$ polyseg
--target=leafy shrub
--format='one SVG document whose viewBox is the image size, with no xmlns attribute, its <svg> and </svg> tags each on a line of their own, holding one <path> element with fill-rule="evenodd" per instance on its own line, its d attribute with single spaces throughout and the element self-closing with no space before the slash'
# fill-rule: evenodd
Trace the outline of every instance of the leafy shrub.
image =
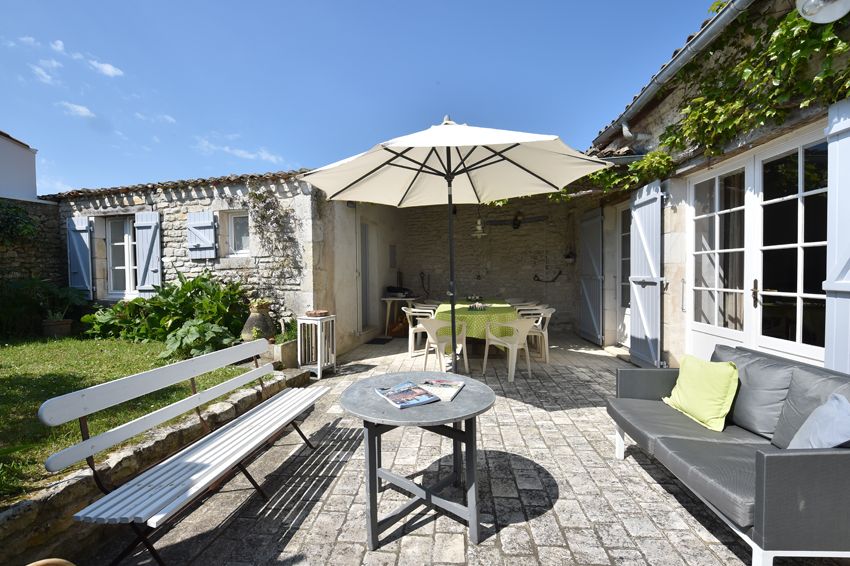
<svg viewBox="0 0 850 566">
<path fill-rule="evenodd" d="M 0 242 L 7 245 L 12 244 L 19 240 L 32 240 L 37 236 L 39 224 L 34 220 L 22 206 L 10 203 L 0 203 Z"/>
<path fill-rule="evenodd" d="M 166 349 L 160 354 L 159 358 L 187 358 L 209 353 L 233 345 L 237 340 L 225 327 L 198 319 L 192 319 L 187 321 L 178 329 L 168 335 L 165 342 Z"/>
<path fill-rule="evenodd" d="M 39 333 L 42 319 L 58 320 L 64 318 L 70 308 L 74 306 L 81 306 L 87 303 L 84 293 L 80 290 L 67 287 L 60 287 L 50 281 L 36 278 L 24 278 L 21 279 L 0 280 L 0 336 L 9 337 L 30 335 Z"/>
<path fill-rule="evenodd" d="M 285 322 L 283 328 L 283 333 L 277 334 L 275 337 L 275 343 L 280 344 L 293 340 L 297 339 L 297 322 L 294 320 L 290 320 Z"/>
<path fill-rule="evenodd" d="M 158 293 L 150 298 L 138 298 L 128 301 L 121 301 L 112 306 L 83 317 L 83 322 L 91 325 L 86 334 L 96 337 L 113 337 L 135 341 L 146 341 L 151 340 L 167 342 L 171 334 L 181 330 L 185 331 L 180 340 L 181 344 L 195 334 L 188 329 L 194 327 L 199 336 L 216 336 L 221 333 L 211 327 L 221 328 L 231 338 L 238 337 L 248 313 L 248 302 L 241 284 L 237 282 L 225 282 L 206 272 L 190 280 L 180 273 L 178 282 L 167 284 L 157 289 Z M 173 352 L 191 351 L 181 347 L 174 347 Z M 207 323 L 209 327 L 200 328 L 198 323 Z M 218 348 L 224 343 L 216 337 Z"/>
</svg>

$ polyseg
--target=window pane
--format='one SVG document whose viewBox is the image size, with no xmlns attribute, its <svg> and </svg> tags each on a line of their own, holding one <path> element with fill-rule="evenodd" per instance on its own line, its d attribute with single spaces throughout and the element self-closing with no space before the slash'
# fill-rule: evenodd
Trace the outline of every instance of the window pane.
<svg viewBox="0 0 850 566">
<path fill-rule="evenodd" d="M 804 198 L 804 238 L 806 242 L 819 242 L 827 240 L 827 193 L 822 193 Z"/>
<path fill-rule="evenodd" d="M 824 142 L 814 146 L 804 149 L 804 190 L 809 191 L 827 187 L 828 179 L 828 158 L 827 143 Z"/>
<path fill-rule="evenodd" d="M 804 271 L 803 275 L 804 281 L 804 292 L 814 294 L 825 294 L 822 286 L 823 282 L 826 278 L 826 246 L 817 246 L 819 247 L 804 248 L 804 263 L 803 267 Z"/>
<path fill-rule="evenodd" d="M 694 185 L 694 214 L 698 216 L 715 211 L 715 201 L 714 197 L 715 179 L 710 179 Z"/>
<path fill-rule="evenodd" d="M 116 267 L 111 270 L 112 278 L 112 291 L 125 291 L 127 287 L 126 286 L 126 270 L 122 267 Z M 123 251 L 122 253 L 122 261 L 123 259 Z"/>
<path fill-rule="evenodd" d="M 763 296 L 762 313 L 762 335 L 793 341 L 796 341 L 796 309 L 797 299 L 792 297 L 781 297 Z"/>
<path fill-rule="evenodd" d="M 741 210 L 730 213 L 719 215 L 720 243 L 720 249 L 744 248 L 744 211 Z"/>
<path fill-rule="evenodd" d="M 620 249 L 621 257 L 630 257 L 630 234 L 625 234 L 621 236 L 621 247 Z"/>
<path fill-rule="evenodd" d="M 784 292 L 797 292 L 797 248 L 773 250 L 763 251 L 763 290 L 767 292 L 773 291 Z"/>
<path fill-rule="evenodd" d="M 621 233 L 626 234 L 630 233 L 631 221 L 631 209 L 626 209 L 621 212 Z"/>
<path fill-rule="evenodd" d="M 117 221 L 111 220 L 113 221 L 109 221 L 110 238 L 110 242 L 114 245 L 123 245 L 124 243 L 125 224 L 123 220 Z"/>
<path fill-rule="evenodd" d="M 630 259 L 622 259 L 621 262 L 621 279 L 623 282 L 627 282 L 629 278 L 630 274 Z"/>
<path fill-rule="evenodd" d="M 720 269 L 718 286 L 721 288 L 734 289 L 743 289 L 744 273 L 743 275 L 744 257 L 744 252 L 730 252 L 719 254 Z"/>
<path fill-rule="evenodd" d="M 768 162 L 763 162 L 763 196 L 765 201 L 790 195 L 797 194 L 798 190 L 798 153 L 796 152 Z"/>
<path fill-rule="evenodd" d="M 798 241 L 797 230 L 797 198 L 792 200 L 766 205 L 763 208 L 763 245 L 767 246 L 772 245 L 795 243 Z"/>
<path fill-rule="evenodd" d="M 715 287 L 715 261 L 716 254 L 712 253 L 706 254 L 696 254 L 694 257 L 695 272 L 694 273 L 694 287 L 707 287 L 711 288 Z"/>
<path fill-rule="evenodd" d="M 709 324 L 714 324 L 714 313 L 716 309 L 715 300 L 715 293 L 712 291 L 695 291 L 694 302 L 694 321 Z"/>
<path fill-rule="evenodd" d="M 817 299 L 804 299 L 803 304 L 803 318 L 802 341 L 807 344 L 823 347 L 825 344 L 825 300 Z"/>
<path fill-rule="evenodd" d="M 724 293 L 719 293 L 720 299 L 720 311 L 719 322 L 723 327 L 735 330 L 743 330 L 744 295 L 741 293 L 732 293 L 726 292 Z"/>
<path fill-rule="evenodd" d="M 744 206 L 744 200 L 745 191 L 744 182 L 744 172 L 737 172 L 721 178 L 720 183 L 720 191 L 719 195 L 720 201 L 718 209 L 723 210 Z"/>
<path fill-rule="evenodd" d="M 715 217 L 710 217 L 706 218 L 695 220 L 695 251 L 705 251 L 714 249 L 714 229 Z"/>
<path fill-rule="evenodd" d="M 237 252 L 247 250 L 249 247 L 249 237 L 248 216 L 234 216 L 232 219 L 233 235 L 232 233 L 233 251 Z"/>
<path fill-rule="evenodd" d="M 620 304 L 622 308 L 630 308 L 630 285 L 627 283 L 621 285 Z"/>
</svg>

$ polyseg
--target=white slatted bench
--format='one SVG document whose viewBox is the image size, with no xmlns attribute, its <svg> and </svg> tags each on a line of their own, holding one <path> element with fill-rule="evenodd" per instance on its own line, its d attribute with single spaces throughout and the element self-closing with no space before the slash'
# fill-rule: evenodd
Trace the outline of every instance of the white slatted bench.
<svg viewBox="0 0 850 566">
<path fill-rule="evenodd" d="M 39 408 L 39 418 L 45 425 L 54 426 L 78 419 L 83 441 L 51 455 L 44 464 L 49 471 L 58 471 L 84 459 L 93 471 L 95 483 L 106 495 L 74 515 L 75 520 L 89 523 L 130 525 L 137 537 L 112 563 L 121 562 L 138 544 L 143 544 L 157 563 L 164 564 L 149 539 L 153 532 L 165 526 L 191 504 L 235 473 L 241 472 L 264 498 L 269 498 L 245 467 L 291 424 L 309 447 L 314 448 L 295 422 L 296 418 L 312 406 L 330 388 L 316 387 L 286 389 L 211 433 L 198 407 L 258 379 L 264 392 L 262 377 L 273 372 L 272 363 L 257 367 L 258 356 L 268 348 L 267 340 L 258 340 L 91 387 L 48 400 Z M 108 489 L 97 472 L 93 456 L 190 410 L 196 412 L 208 434 L 114 490 Z M 95 436 L 89 436 L 87 419 L 88 415 L 184 381 L 190 381 L 193 395 Z M 207 372 L 253 357 L 256 368 L 198 393 L 194 378 Z"/>
</svg>

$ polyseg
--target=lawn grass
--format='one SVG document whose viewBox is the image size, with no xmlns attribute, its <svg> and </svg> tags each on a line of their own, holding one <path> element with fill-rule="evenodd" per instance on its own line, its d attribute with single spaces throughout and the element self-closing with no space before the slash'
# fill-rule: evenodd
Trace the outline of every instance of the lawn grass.
<svg viewBox="0 0 850 566">
<path fill-rule="evenodd" d="M 164 365 L 169 362 L 158 357 L 165 347 L 159 342 L 135 343 L 112 339 L 99 340 L 67 338 L 0 344 L 0 466 L 0 509 L 58 476 L 45 471 L 43 462 L 50 454 L 80 441 L 80 431 L 76 420 L 57 427 L 46 427 L 37 418 L 37 411 L 43 401 L 59 395 Z M 185 397 L 192 393 L 187 381 L 89 416 L 90 433 L 94 435 Z M 199 389 L 205 389 L 241 373 L 242 368 L 228 367 L 204 375 L 196 379 Z"/>
</svg>

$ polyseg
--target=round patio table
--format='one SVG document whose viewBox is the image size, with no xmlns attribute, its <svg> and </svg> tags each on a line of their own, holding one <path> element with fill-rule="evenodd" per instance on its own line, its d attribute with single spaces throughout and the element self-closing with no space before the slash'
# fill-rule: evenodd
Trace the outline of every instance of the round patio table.
<svg viewBox="0 0 850 566">
<path fill-rule="evenodd" d="M 461 322 L 466 322 L 466 337 L 484 339 L 486 338 L 486 322 L 497 323 L 510 322 L 518 319 L 516 308 L 504 302 L 491 302 L 485 300 L 486 309 L 482 311 L 469 310 L 469 303 L 464 301 L 456 303 L 455 313 L 458 329 Z M 438 306 L 434 318 L 440 320 L 451 321 L 451 306 L 447 302 Z M 493 326 L 490 331 L 496 336 L 509 336 L 513 331 L 508 328 Z"/>
<path fill-rule="evenodd" d="M 476 417 L 492 408 L 496 396 L 490 387 L 472 378 L 454 374 L 438 372 L 404 372 L 387 374 L 358 381 L 347 388 L 341 395 L 340 404 L 345 411 L 363 420 L 366 462 L 367 532 L 368 549 L 374 550 L 379 546 L 379 535 L 421 505 L 443 510 L 467 521 L 470 541 L 477 545 L 480 540 L 480 527 L 477 503 L 476 446 Z M 453 473 L 431 486 L 420 485 L 381 466 L 381 436 L 396 427 L 413 426 L 453 439 Z M 401 409 L 394 407 L 377 393 L 375 389 L 395 386 L 406 381 L 418 383 L 428 379 L 448 379 L 462 381 L 466 384 L 451 402 L 442 401 Z M 411 494 L 410 500 L 380 520 L 377 513 L 377 497 L 381 479 Z M 464 458 L 465 472 L 466 504 L 459 503 L 442 497 L 437 493 L 450 484 L 459 485 Z M 465 444 L 465 458 L 461 451 Z"/>
</svg>

